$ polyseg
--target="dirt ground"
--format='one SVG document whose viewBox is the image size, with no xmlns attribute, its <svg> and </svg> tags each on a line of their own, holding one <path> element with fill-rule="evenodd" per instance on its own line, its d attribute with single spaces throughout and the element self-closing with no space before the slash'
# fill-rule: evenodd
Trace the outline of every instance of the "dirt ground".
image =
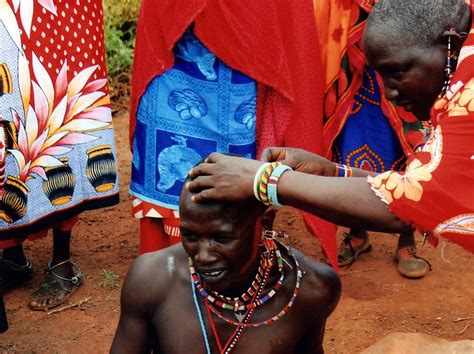
<svg viewBox="0 0 474 354">
<path fill-rule="evenodd" d="M 26 244 L 27 254 L 32 260 L 38 276 L 26 285 L 7 294 L 5 298 L 9 320 L 10 330 L 0 337 L 0 352 L 8 353 L 108 353 L 120 312 L 119 303 L 120 287 L 129 266 L 138 253 L 138 223 L 130 215 L 131 207 L 127 191 L 128 187 L 131 155 L 128 149 L 128 115 L 122 114 L 114 118 L 120 172 L 121 194 L 121 204 L 115 207 L 83 214 L 79 225 L 75 228 L 72 247 L 74 260 L 78 262 L 86 276 L 85 284 L 71 299 L 72 304 L 88 298 L 79 308 L 74 308 L 51 314 L 30 311 L 26 306 L 30 295 L 41 281 L 42 271 L 51 255 L 51 238 Z M 429 259 L 433 266 L 433 271 L 422 280 L 410 280 L 400 277 L 392 261 L 397 238 L 393 235 L 372 234 L 373 250 L 350 268 L 341 272 L 343 287 L 342 298 L 335 312 L 329 319 L 325 336 L 325 348 L 327 353 L 356 353 L 392 332 L 421 332 L 452 340 L 474 339 L 474 257 L 453 244 L 442 244 L 436 249 L 428 245 L 421 249 L 420 254 Z M 277 224 L 293 236 L 293 245 L 315 259 L 322 259 L 317 240 L 306 232 L 298 214 L 288 208 L 278 213 Z M 111 289 L 101 285 L 105 278 L 100 274 L 103 270 L 111 271 L 119 276 L 119 286 Z"/>
</svg>

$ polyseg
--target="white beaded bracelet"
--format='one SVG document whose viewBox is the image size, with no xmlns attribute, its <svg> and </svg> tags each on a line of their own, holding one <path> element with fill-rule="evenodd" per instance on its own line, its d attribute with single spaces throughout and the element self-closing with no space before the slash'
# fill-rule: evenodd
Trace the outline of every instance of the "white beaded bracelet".
<svg viewBox="0 0 474 354">
<path fill-rule="evenodd" d="M 283 206 L 278 200 L 277 193 L 278 183 L 280 178 L 282 174 L 288 171 L 293 171 L 293 170 L 290 166 L 284 165 L 280 165 L 274 169 L 271 175 L 270 175 L 267 187 L 268 198 L 270 205 L 275 206 Z"/>
</svg>

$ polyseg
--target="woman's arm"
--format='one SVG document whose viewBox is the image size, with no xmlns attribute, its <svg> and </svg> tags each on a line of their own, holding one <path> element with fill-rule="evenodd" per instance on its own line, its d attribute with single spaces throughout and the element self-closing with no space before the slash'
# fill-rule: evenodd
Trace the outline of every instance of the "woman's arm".
<svg viewBox="0 0 474 354">
<path fill-rule="evenodd" d="M 281 177 L 278 184 L 278 197 L 280 202 L 309 212 L 339 225 L 350 227 L 359 227 L 374 231 L 398 233 L 409 227 L 388 210 L 387 206 L 371 191 L 366 178 L 357 177 L 352 178 L 323 177 L 294 172 L 286 172 Z"/>
<path fill-rule="evenodd" d="M 410 228 L 389 211 L 387 207 L 371 190 L 365 178 L 356 178 L 326 177 L 297 172 L 286 172 L 280 178 L 278 185 L 278 198 L 281 203 L 301 209 L 340 225 L 351 227 L 361 227 L 369 230 L 398 233 Z M 196 203 L 212 200 L 243 201 L 253 198 L 253 182 L 255 174 L 263 162 L 218 154 L 212 154 L 204 163 L 197 166 L 191 170 L 190 174 L 194 179 L 186 185 L 189 190 L 196 193 L 192 198 Z"/>
<path fill-rule="evenodd" d="M 330 177 L 334 177 L 336 174 L 336 166 L 337 164 L 323 157 L 301 149 L 282 147 L 273 147 L 265 149 L 262 153 L 261 160 L 265 162 L 274 162 L 279 161 L 296 171 L 310 174 Z M 375 176 L 376 173 L 356 168 L 351 168 L 352 172 L 352 177 L 358 177 Z"/>
</svg>

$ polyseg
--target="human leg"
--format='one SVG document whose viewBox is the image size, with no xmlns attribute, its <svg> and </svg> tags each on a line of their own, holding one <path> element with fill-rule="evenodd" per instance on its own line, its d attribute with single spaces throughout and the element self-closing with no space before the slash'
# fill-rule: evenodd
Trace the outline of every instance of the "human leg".
<svg viewBox="0 0 474 354">
<path fill-rule="evenodd" d="M 0 291 L 0 334 L 6 332 L 8 328 L 8 322 L 7 320 L 5 306 L 3 298 L 3 295 Z"/>
<path fill-rule="evenodd" d="M 424 276 L 431 270 L 431 266 L 429 262 L 425 259 L 417 255 L 416 250 L 416 246 L 413 231 L 409 231 L 400 234 L 395 259 L 397 263 L 397 268 L 400 274 L 408 278 L 420 278 Z"/>
<path fill-rule="evenodd" d="M 344 238 L 338 250 L 338 260 L 339 266 L 349 266 L 353 264 L 360 254 L 371 251 L 371 245 L 369 241 L 368 235 L 366 230 L 361 229 L 357 228 L 351 228 L 349 232 L 344 234 Z"/>
<path fill-rule="evenodd" d="M 7 248 L 3 250 L 3 258 L 9 261 L 19 265 L 24 265 L 27 263 L 27 259 L 25 254 L 24 253 L 23 247 L 21 244 L 19 245 Z"/>
<path fill-rule="evenodd" d="M 0 258 L 0 293 L 3 293 L 15 287 L 20 285 L 33 277 L 33 271 L 31 262 L 25 256 L 22 245 L 18 245 L 4 249 Z"/>
<path fill-rule="evenodd" d="M 53 252 L 52 259 L 46 270 L 46 276 L 44 281 L 34 293 L 29 304 L 30 309 L 35 310 L 47 310 L 66 302 L 69 298 L 79 287 L 83 281 L 83 276 L 77 265 L 71 261 L 70 250 L 71 230 L 67 230 L 53 229 Z"/>
</svg>

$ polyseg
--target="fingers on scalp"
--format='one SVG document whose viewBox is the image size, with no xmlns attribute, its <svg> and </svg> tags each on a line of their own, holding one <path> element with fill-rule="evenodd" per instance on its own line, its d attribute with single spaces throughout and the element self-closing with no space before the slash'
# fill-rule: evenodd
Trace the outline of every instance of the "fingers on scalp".
<svg viewBox="0 0 474 354">
<path fill-rule="evenodd" d="M 211 174 L 213 169 L 213 165 L 209 163 L 203 162 L 193 168 L 189 171 L 189 176 L 195 178 L 193 177 L 197 177 L 201 175 L 206 175 Z"/>
<path fill-rule="evenodd" d="M 210 189 L 205 189 L 196 194 L 191 197 L 192 201 L 196 203 L 202 203 L 208 201 L 212 199 L 212 193 Z"/>
<path fill-rule="evenodd" d="M 200 191 L 209 187 L 210 179 L 210 177 L 199 175 L 195 179 L 187 183 L 186 186 L 187 190 L 195 192 L 196 191 Z"/>
</svg>

